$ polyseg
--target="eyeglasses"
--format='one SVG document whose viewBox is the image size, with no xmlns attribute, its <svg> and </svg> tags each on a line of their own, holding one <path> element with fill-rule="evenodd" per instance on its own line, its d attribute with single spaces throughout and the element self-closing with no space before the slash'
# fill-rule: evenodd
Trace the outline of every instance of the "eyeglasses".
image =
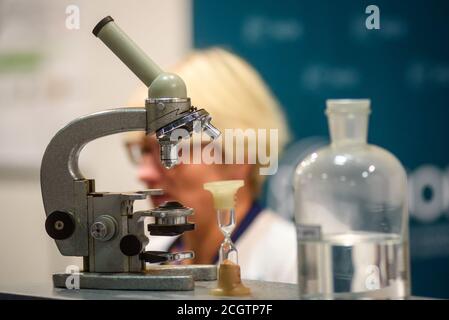
<svg viewBox="0 0 449 320">
<path fill-rule="evenodd" d="M 137 166 L 141 164 L 144 157 L 149 155 L 156 156 L 159 160 L 159 145 L 156 139 L 150 138 L 146 136 L 141 139 L 134 141 L 129 141 L 125 143 L 126 151 L 127 149 L 127 154 L 132 164 Z M 193 154 L 192 149 L 192 145 L 191 141 L 184 141 L 180 143 L 188 143 L 191 149 L 190 154 Z M 201 142 L 201 148 L 203 148 L 211 142 Z M 182 148 L 179 148 L 179 152 L 182 153 Z"/>
<path fill-rule="evenodd" d="M 159 145 L 156 140 L 147 137 L 143 137 L 142 139 L 134 141 L 129 141 L 125 143 L 126 150 L 131 163 L 135 165 L 139 165 L 142 161 L 145 155 L 155 154 L 153 155 L 159 154 Z"/>
</svg>

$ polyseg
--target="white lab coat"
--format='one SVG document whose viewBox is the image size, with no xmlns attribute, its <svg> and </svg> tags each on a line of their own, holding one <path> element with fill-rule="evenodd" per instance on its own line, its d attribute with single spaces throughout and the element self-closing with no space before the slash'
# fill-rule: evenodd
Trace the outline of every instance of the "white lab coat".
<svg viewBox="0 0 449 320">
<path fill-rule="evenodd" d="M 294 223 L 289 221 L 269 210 L 266 209 L 260 212 L 252 223 L 239 238 L 236 243 L 239 254 L 239 263 L 241 267 L 242 279 L 248 279 L 281 282 L 297 283 L 297 250 L 296 233 Z"/>
<path fill-rule="evenodd" d="M 259 280 L 292 283 L 297 283 L 297 248 L 296 235 L 294 223 L 287 220 L 272 211 L 266 209 L 261 211 L 235 243 L 239 253 L 239 264 L 241 267 L 241 274 L 243 279 Z M 151 237 L 147 250 L 166 250 L 177 237 Z"/>
</svg>

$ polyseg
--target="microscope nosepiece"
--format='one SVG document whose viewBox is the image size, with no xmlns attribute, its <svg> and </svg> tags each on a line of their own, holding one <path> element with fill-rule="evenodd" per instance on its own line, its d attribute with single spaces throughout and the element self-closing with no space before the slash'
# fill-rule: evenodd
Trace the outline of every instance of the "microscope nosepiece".
<svg viewBox="0 0 449 320">
<path fill-rule="evenodd" d="M 178 152 L 177 145 L 180 139 L 188 138 L 193 132 L 203 131 L 213 140 L 219 137 L 221 133 L 219 130 L 210 123 L 211 118 L 208 113 L 208 112 L 203 109 L 198 110 L 193 109 L 182 117 L 159 129 L 156 133 L 156 137 L 158 138 L 160 147 L 160 158 L 161 162 L 165 168 L 169 169 L 178 164 Z M 174 131 L 178 129 L 183 129 L 186 134 L 181 136 L 178 135 L 183 131 Z M 176 137 L 171 138 L 172 134 L 176 132 Z"/>
</svg>

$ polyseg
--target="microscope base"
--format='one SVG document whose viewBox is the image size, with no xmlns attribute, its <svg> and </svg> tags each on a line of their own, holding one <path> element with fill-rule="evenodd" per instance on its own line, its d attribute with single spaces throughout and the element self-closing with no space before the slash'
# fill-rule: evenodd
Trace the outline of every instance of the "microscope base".
<svg viewBox="0 0 449 320">
<path fill-rule="evenodd" d="M 212 281 L 217 279 L 217 267 L 214 265 L 151 265 L 148 269 L 141 273 L 95 273 L 91 272 L 69 273 L 59 273 L 53 275 L 53 281 L 54 287 L 61 288 L 67 288 L 117 290 L 136 290 L 159 291 L 185 291 L 194 290 L 195 281 Z"/>
<path fill-rule="evenodd" d="M 84 289 L 122 290 L 153 290 L 157 291 L 161 290 L 176 291 L 186 291 L 194 289 L 194 281 L 192 275 L 178 276 L 157 276 L 147 275 L 143 273 L 87 273 L 71 274 L 61 273 L 53 275 L 53 283 L 55 288 Z M 79 283 L 76 278 L 79 276 Z"/>
</svg>

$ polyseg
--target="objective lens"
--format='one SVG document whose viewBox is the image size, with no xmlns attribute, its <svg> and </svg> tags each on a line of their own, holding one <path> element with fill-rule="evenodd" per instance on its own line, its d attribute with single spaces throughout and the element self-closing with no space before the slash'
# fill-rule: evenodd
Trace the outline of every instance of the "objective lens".
<svg viewBox="0 0 449 320">
<path fill-rule="evenodd" d="M 170 141 L 159 141 L 160 145 L 160 156 L 161 162 L 166 169 L 169 169 L 173 167 L 177 164 L 178 160 L 178 155 L 177 144 Z"/>
<path fill-rule="evenodd" d="M 204 132 L 212 139 L 214 140 L 220 136 L 221 134 L 221 132 L 209 122 L 206 122 L 203 127 Z"/>
</svg>

